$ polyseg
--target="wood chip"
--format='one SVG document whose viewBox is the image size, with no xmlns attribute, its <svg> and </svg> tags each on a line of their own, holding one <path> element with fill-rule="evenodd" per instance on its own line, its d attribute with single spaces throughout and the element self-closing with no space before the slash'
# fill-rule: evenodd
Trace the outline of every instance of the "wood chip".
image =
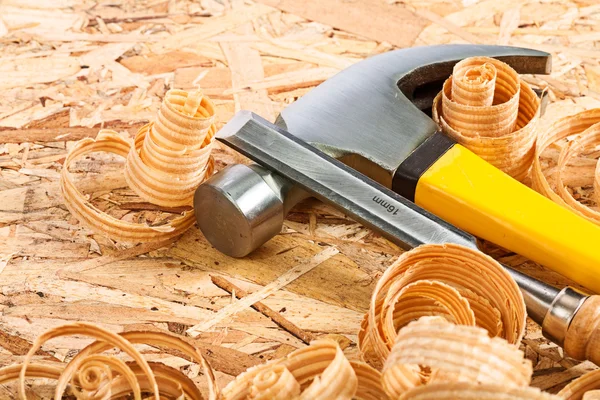
<svg viewBox="0 0 600 400">
<path fill-rule="evenodd" d="M 198 66 L 212 66 L 213 62 L 209 58 L 190 52 L 176 50 L 164 54 L 145 56 L 135 56 L 126 58 L 119 61 L 132 72 L 141 73 L 148 75 L 160 74 L 174 71 L 179 68 Z"/>
<path fill-rule="evenodd" d="M 41 83 L 52 82 L 74 75 L 81 69 L 77 58 L 73 57 L 44 57 L 21 60 L 0 61 L 0 89 L 6 89 L 36 83 Z M 39 72 L 44 70 L 44 74 Z"/>
</svg>

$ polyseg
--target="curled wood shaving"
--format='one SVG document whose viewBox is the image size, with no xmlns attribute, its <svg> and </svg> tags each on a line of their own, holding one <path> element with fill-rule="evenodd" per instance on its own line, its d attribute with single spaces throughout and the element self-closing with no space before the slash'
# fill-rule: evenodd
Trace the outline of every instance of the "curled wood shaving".
<svg viewBox="0 0 600 400">
<path fill-rule="evenodd" d="M 523 359 L 525 354 L 502 338 L 490 338 L 484 329 L 472 326 L 456 325 L 441 317 L 423 317 L 399 330 L 394 346 L 383 367 L 383 387 L 391 398 L 396 398 L 411 388 L 423 384 L 428 378 L 431 383 L 455 381 L 490 383 L 502 382 L 504 386 L 528 386 L 532 373 L 531 361 Z M 428 367 L 433 372 L 430 377 L 418 368 Z"/>
<path fill-rule="evenodd" d="M 286 367 L 282 365 L 275 365 L 270 368 L 267 368 L 258 373 L 252 380 L 249 398 L 257 400 L 265 400 L 269 399 L 278 400 L 284 400 L 299 397 L 301 390 L 300 385 Z"/>
<path fill-rule="evenodd" d="M 600 389 L 600 370 L 596 370 L 585 374 L 579 378 L 573 381 L 560 391 L 559 394 L 563 398 L 567 400 L 577 400 L 586 399 L 585 395 L 589 392 L 593 392 L 588 397 L 593 399 Z"/>
<path fill-rule="evenodd" d="M 126 157 L 130 148 L 130 143 L 114 131 L 106 130 L 101 130 L 95 139 L 87 138 L 77 142 L 68 155 L 62 168 L 60 183 L 65 203 L 70 212 L 79 220 L 95 232 L 106 235 L 115 240 L 134 242 L 143 242 L 163 240 L 178 236 L 194 224 L 194 212 L 184 212 L 181 216 L 171 220 L 167 225 L 151 226 L 145 224 L 126 222 L 113 217 L 98 209 L 87 200 L 86 196 L 77 189 L 69 171 L 71 164 L 76 158 L 93 152 L 104 151 Z"/>
<path fill-rule="evenodd" d="M 141 128 L 137 134 L 133 145 L 114 131 L 101 129 L 95 140 L 87 138 L 77 142 L 66 158 L 61 174 L 60 184 L 66 206 L 75 217 L 95 232 L 106 235 L 115 240 L 130 242 L 146 242 L 163 240 L 179 236 L 195 223 L 194 214 L 188 211 L 166 222 L 152 226 L 147 224 L 126 222 L 113 217 L 102 211 L 90 203 L 84 194 L 79 191 L 73 181 L 69 168 L 75 159 L 93 152 L 109 152 L 126 158 L 125 177 L 128 184 L 139 196 L 150 202 L 161 206 L 174 207 L 191 204 L 194 192 L 198 185 L 214 172 L 214 163 L 210 155 L 213 140 L 216 129 L 213 123 L 214 109 L 210 100 L 198 92 L 187 93 L 183 91 L 171 90 L 166 95 L 156 121 Z"/>
<path fill-rule="evenodd" d="M 517 73 L 508 65 L 493 58 L 481 57 L 472 57 L 461 61 L 455 65 L 452 76 L 444 83 L 442 90 L 434 100 L 432 112 L 433 118 L 442 128 L 444 132 L 496 167 L 518 180 L 522 180 L 527 176 L 533 162 L 536 137 L 536 126 L 540 116 L 540 100 L 527 83 L 521 81 Z"/>
<path fill-rule="evenodd" d="M 381 373 L 364 362 L 352 361 L 350 362 L 357 377 L 358 385 L 354 398 L 365 400 L 387 400 L 387 395 L 384 390 L 382 384 Z"/>
<path fill-rule="evenodd" d="M 59 378 L 64 368 L 49 365 L 39 364 L 29 364 L 27 372 L 27 377 L 34 378 L 46 378 L 55 380 Z M 0 385 L 19 379 L 22 367 L 22 364 L 15 364 L 0 369 Z"/>
<path fill-rule="evenodd" d="M 221 393 L 224 400 L 260 399 L 266 398 L 273 399 L 347 399 L 358 398 L 367 400 L 383 399 L 387 398 L 381 387 L 380 373 L 364 363 L 355 362 L 350 364 L 335 341 L 324 339 L 312 341 L 310 346 L 294 351 L 284 358 L 259 366 L 251 368 L 226 386 Z M 269 397 L 263 397 L 265 393 L 269 393 Z"/>
<path fill-rule="evenodd" d="M 565 168 L 575 157 L 595 149 L 600 143 L 600 109 L 593 109 L 560 119 L 552 124 L 547 131 L 540 135 L 536 148 L 535 157 L 532 172 L 532 186 L 535 190 L 559 204 L 596 224 L 600 224 L 600 212 L 585 205 L 576 200 L 567 188 L 563 180 Z M 559 154 L 556 175 L 556 190 L 553 189 L 543 173 L 540 158 L 543 152 L 552 145 L 573 135 L 574 139 L 563 146 Z M 594 196 L 596 201 L 600 201 L 600 162 L 598 162 L 595 169 L 594 188 Z"/>
<path fill-rule="evenodd" d="M 146 125 L 139 130 L 127 158 L 125 177 L 130 187 L 141 197 L 154 204 L 169 207 L 191 205 L 195 190 L 205 178 L 216 128 L 214 124 L 214 108 L 210 100 L 197 91 L 188 93 L 180 90 L 170 90 L 165 96 L 155 122 Z"/>
<path fill-rule="evenodd" d="M 459 324 L 475 326 L 475 315 L 469 304 L 468 300 L 464 297 L 454 288 L 444 283 L 437 281 L 421 280 L 403 286 L 401 281 L 395 282 L 390 288 L 390 293 L 397 293 L 393 296 L 385 297 L 382 314 L 384 315 L 385 331 L 392 332 L 396 330 L 395 326 L 404 326 L 421 316 L 431 313 L 445 314 L 451 320 Z"/>
<path fill-rule="evenodd" d="M 161 398 L 176 399 L 204 400 L 198 388 L 192 380 L 178 370 L 163 364 L 154 362 L 148 362 L 153 373 L 158 386 Z M 134 373 L 142 392 L 150 392 L 150 382 L 147 377 L 141 370 L 139 366 L 133 363 L 126 363 Z M 116 380 L 112 386 L 112 398 L 122 398 L 126 396 L 130 393 L 129 386 L 124 383 L 122 377 L 120 380 Z"/>
<path fill-rule="evenodd" d="M 559 400 L 561 397 L 543 392 L 536 388 L 528 387 L 508 387 L 497 384 L 478 384 L 466 382 L 455 382 L 451 383 L 439 383 L 416 387 L 406 392 L 397 399 L 402 400 L 478 400 L 482 399 L 515 400 Z"/>
<path fill-rule="evenodd" d="M 51 329 L 38 337 L 20 365 L 7 367 L 0 369 L 0 384 L 19 379 L 19 396 L 25 398 L 25 378 L 49 378 L 57 380 L 54 398 L 58 400 L 62 398 L 69 385 L 74 396 L 79 399 L 100 399 L 119 398 L 123 396 L 131 396 L 137 400 L 142 400 L 142 393 L 151 393 L 153 399 L 187 399 L 201 400 L 202 396 L 195 384 L 179 371 L 158 363 L 149 363 L 133 345 L 137 343 L 161 347 L 167 347 L 181 351 L 192 360 L 201 364 L 209 384 L 210 399 L 217 399 L 218 391 L 212 369 L 197 349 L 181 339 L 161 332 L 130 332 L 119 335 L 88 323 L 75 323 Z M 43 344 L 54 338 L 73 335 L 85 335 L 98 340 L 80 351 L 63 369 L 44 365 L 31 364 L 32 357 Z M 130 356 L 135 362 L 124 363 L 119 357 L 100 354 L 114 347 Z"/>
<path fill-rule="evenodd" d="M 476 325 L 485 329 L 490 336 L 501 336 L 513 344 L 519 343 L 524 333 L 526 313 L 523 297 L 512 277 L 496 261 L 480 252 L 458 245 L 447 244 L 445 245 L 424 245 L 405 253 L 391 266 L 385 272 L 378 282 L 371 298 L 370 308 L 364 318 L 358 338 L 362 356 L 368 363 L 377 368 L 381 368 L 395 341 L 398 330 L 413 320 L 426 316 L 441 316 L 452 322 L 468 325 Z"/>
</svg>

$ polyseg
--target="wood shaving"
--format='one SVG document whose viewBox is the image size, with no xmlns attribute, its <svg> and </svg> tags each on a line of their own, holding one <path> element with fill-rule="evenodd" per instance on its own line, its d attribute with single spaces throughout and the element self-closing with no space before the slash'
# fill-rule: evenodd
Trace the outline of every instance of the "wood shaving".
<svg viewBox="0 0 600 400">
<path fill-rule="evenodd" d="M 496 59 L 485 57 L 472 57 L 463 60 L 455 65 L 452 76 L 444 83 L 442 91 L 434 99 L 432 113 L 434 119 L 441 127 L 443 131 L 459 143 L 465 146 L 484 159 L 514 178 L 521 181 L 527 177 L 534 158 L 536 135 L 536 128 L 540 115 L 540 100 L 528 84 L 520 79 L 518 74 L 508 65 Z"/>
<path fill-rule="evenodd" d="M 312 342 L 310 346 L 294 351 L 286 357 L 260 366 L 254 367 L 239 376 L 224 388 L 221 394 L 224 400 L 261 399 L 265 398 L 274 399 L 347 399 L 358 398 L 367 400 L 383 399 L 387 397 L 381 387 L 380 373 L 364 363 L 356 362 L 349 362 L 336 342 L 326 339 L 321 339 Z M 268 393 L 270 397 L 262 397 Z"/>
<path fill-rule="evenodd" d="M 104 399 L 131 396 L 137 400 L 142 400 L 142 393 L 152 393 L 151 398 L 158 400 L 162 398 L 184 398 L 201 400 L 202 396 L 194 383 L 177 370 L 158 363 L 149 363 L 133 345 L 137 343 L 171 348 L 181 352 L 195 362 L 201 365 L 207 378 L 211 400 L 216 399 L 218 394 L 215 378 L 211 368 L 197 349 L 181 339 L 162 332 L 130 332 L 119 335 L 106 330 L 92 324 L 78 322 L 51 329 L 38 337 L 35 341 L 21 364 L 0 369 L 0 384 L 19 379 L 19 394 L 22 399 L 27 398 L 25 380 L 29 378 L 47 378 L 57 380 L 54 398 L 61 399 L 69 386 L 77 399 Z M 32 356 L 48 341 L 61 336 L 85 335 L 97 340 L 83 349 L 69 362 L 62 369 L 41 364 L 31 364 Z M 133 359 L 135 363 L 126 363 L 119 358 L 101 353 L 114 347 L 127 354 Z"/>
<path fill-rule="evenodd" d="M 216 130 L 214 123 L 214 107 L 208 98 L 198 91 L 188 93 L 180 90 L 170 90 L 165 96 L 155 122 L 141 128 L 135 138 L 135 146 L 132 146 L 128 156 L 125 171 L 125 176 L 130 187 L 141 197 L 151 203 L 168 207 L 192 205 L 194 191 L 206 177 L 213 140 Z"/>
<path fill-rule="evenodd" d="M 528 386 L 532 373 L 531 361 L 523 359 L 525 354 L 502 338 L 490 338 L 485 330 L 478 327 L 453 324 L 442 317 L 423 317 L 417 321 L 411 323 L 399 331 L 394 345 L 382 371 L 384 388 L 391 398 L 396 398 L 413 387 L 418 386 L 428 381 L 432 383 L 455 381 L 490 383 L 502 382 L 506 386 Z M 429 368 L 433 374 L 423 373 L 423 367 Z"/>
<path fill-rule="evenodd" d="M 350 361 L 358 380 L 358 385 L 355 398 L 366 400 L 387 400 L 387 395 L 384 390 L 382 384 L 381 373 L 364 362 L 354 361 Z"/>
<path fill-rule="evenodd" d="M 556 396 L 528 386 L 532 373 L 531 361 L 524 358 L 524 353 L 502 338 L 490 338 L 485 330 L 478 327 L 454 324 L 442 317 L 423 317 L 400 329 L 391 352 L 381 373 L 363 362 L 349 361 L 335 340 L 319 339 L 283 358 L 249 368 L 220 391 L 211 367 L 197 348 L 181 338 L 163 332 L 135 331 L 116 334 L 92 324 L 78 322 L 50 329 L 35 340 L 21 364 L 0 368 L 0 385 L 18 380 L 20 398 L 26 398 L 26 379 L 42 378 L 55 380 L 54 398 L 60 399 L 69 392 L 77 399 L 114 399 L 128 397 L 136 399 L 177 399 L 202 400 L 202 395 L 194 381 L 176 369 L 160 363 L 147 361 L 134 345 L 140 344 L 180 352 L 182 356 L 200 365 L 207 380 L 210 400 L 256 400 L 279 399 L 305 400 L 352 399 L 375 400 L 399 399 L 404 400 L 444 399 L 567 400 L 595 399 L 600 388 L 599 370 L 589 373 L 571 383 Z M 31 363 L 33 355 L 51 339 L 74 335 L 91 337 L 97 340 L 83 349 L 67 363 L 59 366 Z M 117 353 L 102 354 L 114 348 L 135 360 L 125 363 Z"/>
<path fill-rule="evenodd" d="M 411 321 L 424 316 L 441 316 L 452 322 L 484 328 L 490 336 L 501 336 L 513 344 L 519 343 L 524 334 L 526 312 L 523 297 L 516 283 L 498 262 L 480 252 L 457 245 L 424 245 L 403 254 L 381 277 L 372 296 L 369 310 L 365 316 L 359 335 L 359 347 L 366 362 L 380 369 L 388 355 L 397 337 L 397 331 Z"/>
<path fill-rule="evenodd" d="M 71 164 L 76 158 L 93 152 L 102 151 L 109 152 L 126 157 L 130 149 L 130 143 L 114 131 L 106 130 L 101 130 L 95 139 L 86 138 L 76 143 L 67 157 L 62 169 L 60 183 L 65 204 L 71 213 L 82 223 L 97 233 L 106 235 L 115 240 L 134 242 L 145 242 L 162 240 L 178 236 L 194 224 L 194 213 L 185 211 L 180 217 L 176 218 L 165 225 L 151 226 L 144 224 L 132 223 L 120 220 L 105 213 L 90 203 L 84 194 L 77 189 L 69 171 Z"/>
<path fill-rule="evenodd" d="M 189 94 L 185 91 L 171 90 L 166 94 L 155 122 L 143 126 L 138 133 L 133 144 L 112 130 L 101 130 L 95 139 L 86 138 L 77 142 L 66 157 L 60 177 L 60 185 L 66 206 L 76 218 L 95 232 L 106 235 L 115 240 L 130 242 L 159 241 L 179 236 L 195 223 L 193 212 L 187 211 L 163 224 L 152 226 L 147 224 L 127 222 L 113 217 L 92 205 L 85 195 L 78 190 L 68 169 L 75 159 L 93 152 L 104 151 L 126 158 L 125 177 L 128 184 L 140 197 L 158 206 L 174 207 L 192 204 L 194 191 L 200 183 L 214 172 L 214 162 L 210 155 L 216 129 L 214 123 L 214 109 L 210 100 L 197 91 Z"/>
<path fill-rule="evenodd" d="M 299 397 L 301 390 L 300 385 L 295 379 L 288 369 L 281 365 L 275 365 L 271 368 L 267 368 L 257 374 L 253 379 L 251 385 L 250 394 L 246 396 L 256 400 L 265 400 L 269 399 L 278 400 L 282 400 Z"/>
<path fill-rule="evenodd" d="M 573 381 L 560 391 L 559 395 L 568 400 L 595 399 L 600 389 L 600 370 L 595 370 L 597 371 L 590 372 Z M 584 396 L 589 392 L 597 392 L 593 393 L 588 396 Z"/>
<path fill-rule="evenodd" d="M 573 159 L 587 152 L 594 151 L 600 143 L 600 109 L 592 109 L 560 119 L 552 124 L 544 133 L 540 134 L 536 148 L 532 174 L 532 187 L 540 193 L 566 208 L 596 224 L 600 224 L 600 212 L 578 201 L 568 189 L 564 179 L 566 167 Z M 554 190 L 544 174 L 540 158 L 543 152 L 549 147 L 571 136 L 574 138 L 561 148 L 558 158 L 558 164 L 556 170 L 556 184 Z M 594 198 L 597 203 L 600 198 L 600 162 L 597 161 L 594 172 Z"/>
<path fill-rule="evenodd" d="M 350 362 L 335 341 L 327 339 L 314 340 L 310 346 L 291 352 L 287 357 L 248 369 L 220 391 L 217 385 L 212 369 L 199 350 L 182 339 L 163 332 L 134 331 L 116 334 L 91 324 L 75 323 L 50 329 L 36 339 L 22 363 L 0 369 L 0 385 L 18 379 L 20 398 L 26 398 L 25 379 L 30 378 L 44 378 L 56 380 L 55 398 L 60 400 L 69 388 L 76 399 L 113 399 L 131 396 L 137 400 L 146 399 L 180 399 L 201 400 L 202 396 L 196 384 L 178 370 L 157 362 L 148 362 L 133 345 L 140 344 L 179 351 L 187 358 L 200 365 L 207 380 L 210 400 L 275 399 L 319 400 L 338 399 L 354 399 L 375 400 L 388 398 L 381 385 L 381 373 L 362 362 Z M 85 335 L 97 340 L 81 350 L 72 360 L 62 367 L 31 363 L 32 356 L 48 341 L 61 336 Z M 131 357 L 135 362 L 125 362 L 113 355 L 101 354 L 114 347 Z"/>
</svg>

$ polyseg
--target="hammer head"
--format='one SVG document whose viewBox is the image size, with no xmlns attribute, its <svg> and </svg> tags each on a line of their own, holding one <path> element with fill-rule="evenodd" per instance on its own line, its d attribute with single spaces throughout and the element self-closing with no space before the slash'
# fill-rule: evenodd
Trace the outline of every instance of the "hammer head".
<svg viewBox="0 0 600 400">
<path fill-rule="evenodd" d="M 430 108 L 434 97 L 441 89 L 443 81 L 449 77 L 455 64 L 463 59 L 474 56 L 488 56 L 504 61 L 520 73 L 549 74 L 551 67 L 551 59 L 548 53 L 529 49 L 503 46 L 454 45 L 440 45 L 397 50 L 372 57 L 346 69 L 329 79 L 283 110 L 276 123 L 289 132 L 384 185 L 390 188 L 395 171 L 408 155 L 437 130 L 436 124 L 422 111 Z"/>
<path fill-rule="evenodd" d="M 550 69 L 550 54 L 528 49 L 497 46 L 445 45 L 404 49 L 378 55 L 356 64 L 331 78 L 285 109 L 276 122 L 278 127 L 391 189 L 394 175 L 404 160 L 418 147 L 437 131 L 437 127 L 431 118 L 421 111 L 431 107 L 432 101 L 457 62 L 472 56 L 489 56 L 505 61 L 520 73 L 548 73 Z M 225 169 L 197 188 L 194 205 L 198 225 L 210 242 L 223 253 L 236 257 L 245 256 L 280 232 L 285 215 L 294 204 L 308 194 L 286 179 L 258 165 L 248 166 L 239 165 Z M 231 146 L 231 134 L 242 129 L 249 129 L 250 125 L 241 122 L 249 120 L 239 114 L 217 134 L 217 138 Z M 258 129 L 262 123 L 253 120 L 252 129 Z"/>
</svg>

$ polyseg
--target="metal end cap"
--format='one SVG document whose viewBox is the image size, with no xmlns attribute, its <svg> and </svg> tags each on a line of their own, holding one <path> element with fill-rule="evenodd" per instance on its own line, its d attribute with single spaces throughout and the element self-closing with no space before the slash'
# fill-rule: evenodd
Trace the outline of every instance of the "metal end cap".
<svg viewBox="0 0 600 400">
<path fill-rule="evenodd" d="M 239 164 L 231 166 L 216 174 L 199 186 L 195 193 L 194 200 L 195 215 L 199 227 L 208 241 L 219 251 L 231 257 L 244 257 L 279 233 L 283 227 L 284 213 L 283 202 L 274 190 L 265 181 L 262 176 L 249 166 Z"/>
<path fill-rule="evenodd" d="M 542 332 L 545 337 L 563 348 L 568 329 L 575 315 L 588 296 L 585 294 L 571 287 L 565 287 L 559 293 L 553 301 L 542 323 Z"/>
</svg>

